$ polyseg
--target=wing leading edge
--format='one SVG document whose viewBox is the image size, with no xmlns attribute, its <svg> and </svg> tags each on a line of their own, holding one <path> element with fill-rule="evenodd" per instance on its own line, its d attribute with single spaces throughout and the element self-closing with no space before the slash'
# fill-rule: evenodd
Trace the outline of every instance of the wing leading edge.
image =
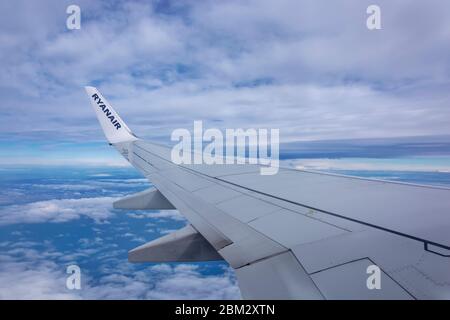
<svg viewBox="0 0 450 320">
<path fill-rule="evenodd" d="M 138 139 L 96 89 L 88 86 L 87 91 L 108 141 L 137 169 L 152 182 L 155 188 L 126 198 L 115 203 L 116 207 L 138 209 L 178 209 L 191 223 L 185 228 L 130 251 L 129 258 L 133 262 L 192 261 L 224 259 L 235 269 L 243 298 L 311 299 L 450 299 L 450 189 L 436 188 L 285 169 L 273 176 L 259 175 L 259 167 L 254 165 L 177 165 L 171 162 L 169 148 Z M 381 288 L 372 288 L 368 282 L 372 266 L 378 267 L 381 280 Z"/>
</svg>

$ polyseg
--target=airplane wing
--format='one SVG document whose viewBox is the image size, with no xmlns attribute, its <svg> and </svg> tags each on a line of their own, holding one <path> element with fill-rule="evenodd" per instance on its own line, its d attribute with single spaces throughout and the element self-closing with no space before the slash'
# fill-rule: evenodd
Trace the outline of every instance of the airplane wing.
<svg viewBox="0 0 450 320">
<path fill-rule="evenodd" d="M 138 139 L 99 92 L 94 87 L 85 87 L 108 141 L 138 170 L 154 185 L 151 189 L 124 198 L 114 203 L 114 207 L 125 209 L 178 209 L 190 222 L 185 228 L 131 250 L 128 257 L 131 262 L 203 261 L 225 259 L 235 271 L 242 296 L 247 299 L 450 299 L 450 189 L 384 181 L 280 168 L 277 175 L 260 175 L 258 165 L 176 165 L 170 160 L 171 148 Z"/>
</svg>

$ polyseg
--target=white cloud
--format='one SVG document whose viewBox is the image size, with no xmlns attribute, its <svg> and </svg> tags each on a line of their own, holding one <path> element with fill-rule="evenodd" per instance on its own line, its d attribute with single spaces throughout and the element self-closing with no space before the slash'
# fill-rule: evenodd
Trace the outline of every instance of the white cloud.
<svg viewBox="0 0 450 320">
<path fill-rule="evenodd" d="M 79 154 L 75 157 L 71 159 L 63 158 L 56 156 L 55 158 L 51 153 L 38 157 L 22 157 L 24 156 L 17 157 L 14 155 L 8 154 L 8 156 L 0 158 L 0 165 L 27 165 L 50 166 L 58 166 L 62 165 L 67 166 L 81 166 L 104 167 L 129 167 L 131 166 L 128 161 L 119 156 L 113 157 L 94 157 L 91 153 L 90 157 L 85 154 Z"/>
<path fill-rule="evenodd" d="M 160 210 L 158 211 L 145 212 L 133 213 L 127 213 L 127 216 L 131 218 L 138 219 L 172 219 L 178 221 L 184 221 L 186 220 L 183 215 L 176 210 Z"/>
<path fill-rule="evenodd" d="M 81 30 L 70 32 L 65 31 L 65 2 L 47 0 L 44 5 L 33 6 L 33 10 L 25 10 L 30 1 L 19 1 L 14 6 L 2 4 L 1 11 L 5 13 L 0 31 L 1 63 L 0 87 L 2 95 L 0 134 L 31 139 L 64 139 L 83 142 L 103 139 L 82 88 L 85 84 L 97 84 L 134 131 L 145 137 L 167 140 L 172 128 L 190 126 L 193 119 L 216 120 L 222 126 L 268 126 L 282 128 L 281 139 L 288 140 L 450 134 L 446 119 L 450 116 L 448 107 L 449 61 L 446 54 L 450 49 L 449 35 L 450 23 L 446 15 L 450 4 L 439 1 L 418 2 L 381 0 L 383 30 L 371 32 L 365 27 L 366 9 L 371 2 L 346 0 L 337 2 L 311 0 L 196 2 L 167 4 L 174 7 L 171 14 L 161 13 L 149 3 L 119 2 L 114 9 L 103 2 L 79 1 L 85 17 Z M 251 85 L 262 79 L 265 85 Z"/>
<path fill-rule="evenodd" d="M 148 184 L 149 182 L 149 180 L 145 178 L 133 178 L 129 179 L 113 179 L 101 180 L 102 182 L 111 183 L 118 184 L 116 183 L 127 184 L 137 184 L 135 185 Z"/>
<path fill-rule="evenodd" d="M 426 172 L 450 172 L 450 165 L 446 164 L 448 160 L 447 158 L 437 159 L 424 157 L 422 158 L 409 158 L 405 159 L 401 158 L 389 159 L 350 158 L 338 159 L 297 159 L 282 161 L 283 165 L 299 169 L 314 170 L 356 170 L 371 171 L 375 170 L 382 171 L 403 171 Z"/>
<path fill-rule="evenodd" d="M 178 265 L 169 269 L 168 272 L 163 273 L 162 279 L 155 284 L 155 289 L 150 291 L 146 295 L 146 299 L 240 299 L 240 293 L 235 281 L 234 277 L 229 269 L 224 275 L 210 276 L 200 276 L 199 270 L 197 265 Z"/>
<path fill-rule="evenodd" d="M 116 199 L 111 197 L 101 197 L 97 198 L 91 198 L 69 199 L 53 200 L 39 201 L 21 205 L 11 205 L 0 208 L 0 225 L 20 223 L 40 223 L 49 222 L 54 223 L 61 222 L 65 222 L 83 217 L 88 217 L 99 223 L 104 222 L 115 214 L 111 213 L 112 206 L 112 202 Z"/>
<path fill-rule="evenodd" d="M 109 273 L 95 280 L 81 268 L 82 290 L 66 290 L 66 263 L 52 260 L 55 256 L 62 256 L 51 250 L 44 252 L 29 248 L 22 248 L 18 250 L 8 250 L 0 254 L 0 299 L 239 299 L 240 295 L 234 275 L 229 269 L 223 275 L 202 275 L 197 265 L 180 265 L 172 266 L 165 264 L 155 265 L 146 271 L 137 271 L 130 269 L 128 262 L 113 261 L 114 267 L 109 269 Z"/>
<path fill-rule="evenodd" d="M 95 188 L 94 186 L 83 184 L 32 184 L 31 187 L 34 188 L 39 188 L 55 190 L 60 190 L 79 191 L 94 190 Z"/>
<path fill-rule="evenodd" d="M 0 299 L 80 299 L 76 293 L 65 290 L 65 286 L 66 276 L 63 268 L 60 268 L 56 263 L 49 261 L 41 261 L 32 264 L 15 260 L 8 261 L 9 257 L 5 256 L 0 256 L 2 262 L 0 265 Z"/>
<path fill-rule="evenodd" d="M 7 243 L 1 246 L 0 259 L 2 262 L 0 265 L 0 299 L 75 299 L 79 298 L 76 293 L 66 290 L 65 285 L 66 281 L 65 266 L 60 266 L 56 261 L 62 254 L 50 248 L 48 243 L 35 243 L 27 241 L 28 242 L 16 242 L 12 245 Z M 41 246 L 40 250 L 35 249 Z"/>
</svg>

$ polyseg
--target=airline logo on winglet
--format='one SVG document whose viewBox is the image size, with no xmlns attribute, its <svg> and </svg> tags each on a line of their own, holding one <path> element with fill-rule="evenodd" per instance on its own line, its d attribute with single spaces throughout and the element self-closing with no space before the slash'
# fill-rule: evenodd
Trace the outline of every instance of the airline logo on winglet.
<svg viewBox="0 0 450 320">
<path fill-rule="evenodd" d="M 92 97 L 97 104 L 102 110 L 107 117 L 108 118 L 109 118 L 111 122 L 117 130 L 121 128 L 121 124 L 118 121 L 112 114 L 112 113 L 107 107 L 104 103 L 96 93 L 95 92 L 92 96 Z"/>
</svg>

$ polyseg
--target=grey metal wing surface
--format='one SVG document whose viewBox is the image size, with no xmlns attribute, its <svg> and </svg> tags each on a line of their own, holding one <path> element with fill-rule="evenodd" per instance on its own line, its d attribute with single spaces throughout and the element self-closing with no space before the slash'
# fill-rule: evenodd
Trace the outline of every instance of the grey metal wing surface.
<svg viewBox="0 0 450 320">
<path fill-rule="evenodd" d="M 171 162 L 170 148 L 141 140 L 134 136 L 117 114 L 95 88 L 86 89 L 107 138 L 118 151 L 153 184 L 153 188 L 117 201 L 114 207 L 128 209 L 178 209 L 190 223 L 182 229 L 129 251 L 129 260 L 133 262 L 146 262 L 226 260 L 235 271 L 243 298 L 252 299 L 450 299 L 450 189 L 422 186 L 279 168 L 277 175 L 260 175 L 259 165 L 178 165 Z M 373 275 L 379 275 L 378 287 L 372 285 Z"/>
</svg>

